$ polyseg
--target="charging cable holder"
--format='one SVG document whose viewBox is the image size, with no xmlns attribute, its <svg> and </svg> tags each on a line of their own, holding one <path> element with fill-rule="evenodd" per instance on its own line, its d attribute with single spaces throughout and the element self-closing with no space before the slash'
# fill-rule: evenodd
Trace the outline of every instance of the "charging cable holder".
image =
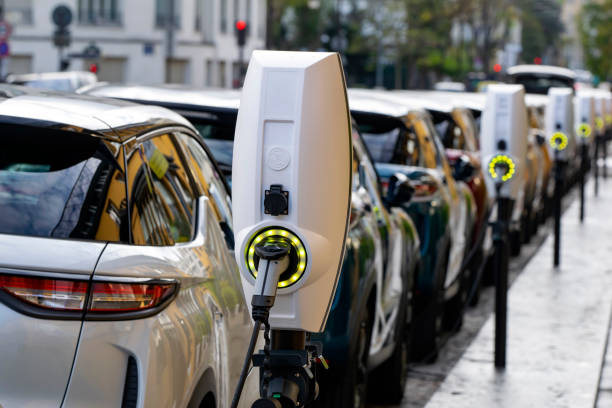
<svg viewBox="0 0 612 408">
<path fill-rule="evenodd" d="M 260 367 L 260 398 L 252 404 L 252 408 L 269 408 L 302 407 L 316 398 L 318 391 L 314 367 L 317 356 L 321 356 L 322 346 L 318 344 L 306 344 L 306 335 L 305 331 L 285 330 L 272 330 L 272 338 L 270 337 L 269 312 L 274 304 L 278 282 L 281 274 L 286 270 L 289 264 L 289 254 L 291 247 L 288 242 L 279 242 L 269 243 L 264 241 L 255 247 L 255 252 L 259 259 L 258 271 L 255 287 L 255 293 L 252 298 L 252 316 L 254 321 L 264 325 L 264 349 L 253 356 L 253 367 Z"/>
</svg>

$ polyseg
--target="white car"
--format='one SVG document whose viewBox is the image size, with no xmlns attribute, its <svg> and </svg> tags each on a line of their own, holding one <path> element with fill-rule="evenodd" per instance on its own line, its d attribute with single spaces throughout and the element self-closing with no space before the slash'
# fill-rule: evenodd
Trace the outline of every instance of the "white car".
<svg viewBox="0 0 612 408">
<path fill-rule="evenodd" d="M 3 98 L 0 105 L 3 146 L 0 156 L 0 336 L 0 405 L 4 408 L 41 407 L 227 407 L 232 398 L 252 326 L 234 257 L 229 195 L 223 178 L 191 124 L 182 117 L 166 109 L 108 99 L 50 93 L 6 85 L 0 87 Z M 258 397 L 258 377 L 253 369 L 242 399 L 244 406 Z"/>
</svg>

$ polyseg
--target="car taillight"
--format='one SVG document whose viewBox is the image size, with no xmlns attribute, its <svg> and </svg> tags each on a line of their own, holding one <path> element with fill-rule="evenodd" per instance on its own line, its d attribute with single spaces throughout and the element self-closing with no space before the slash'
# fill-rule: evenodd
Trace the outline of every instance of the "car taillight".
<svg viewBox="0 0 612 408">
<path fill-rule="evenodd" d="M 415 190 L 414 193 L 414 197 L 425 197 L 434 194 L 438 190 L 438 186 L 435 182 L 412 180 L 412 184 Z"/>
<path fill-rule="evenodd" d="M 119 283 L 94 283 L 92 291 L 90 305 L 87 310 L 94 313 L 106 313 L 136 311 L 154 308 L 169 298 L 174 292 L 175 285 L 171 284 L 141 284 Z"/>
<path fill-rule="evenodd" d="M 0 296 L 0 300 L 4 300 L 12 308 L 30 315 L 41 317 L 75 319 L 84 317 L 98 320 L 102 318 L 113 319 L 113 316 L 121 316 L 127 313 L 134 317 L 142 317 L 150 315 L 162 309 L 173 297 L 177 292 L 177 284 L 172 281 L 128 282 L 95 282 L 34 277 L 15 275 L 0 275 L 0 291 L 11 296 L 7 300 L 6 296 Z"/>
<path fill-rule="evenodd" d="M 89 286 L 87 282 L 38 278 L 22 276 L 14 276 L 0 275 L 0 288 L 9 294 L 20 300 L 32 305 L 43 308 L 67 311 L 82 311 L 84 307 Z"/>
</svg>

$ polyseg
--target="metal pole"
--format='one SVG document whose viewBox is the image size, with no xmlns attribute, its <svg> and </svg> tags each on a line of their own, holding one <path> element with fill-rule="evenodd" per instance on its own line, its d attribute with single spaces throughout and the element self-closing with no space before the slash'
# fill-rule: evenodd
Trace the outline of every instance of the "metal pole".
<svg viewBox="0 0 612 408">
<path fill-rule="evenodd" d="M 239 82 L 238 86 L 241 87 L 243 86 L 245 73 L 244 66 L 244 46 L 240 46 L 239 49 Z"/>
<path fill-rule="evenodd" d="M 581 146 L 581 165 L 579 178 L 580 186 L 580 220 L 581 224 L 584 220 L 585 208 L 585 181 L 587 169 L 588 151 L 588 146 L 585 142 Z"/>
<path fill-rule="evenodd" d="M 553 264 L 556 269 L 560 263 L 560 244 L 561 222 L 561 214 L 562 190 L 563 186 L 562 179 L 563 162 L 557 157 L 555 157 L 555 174 L 554 197 L 554 255 Z M 558 156 L 558 152 L 555 150 L 555 156 Z"/>
<path fill-rule="evenodd" d="M 596 136 L 595 139 L 594 170 L 594 195 L 598 197 L 599 185 L 599 172 L 598 163 L 600 144 L 600 136 Z"/>
<path fill-rule="evenodd" d="M 512 199 L 497 196 L 498 215 L 493 227 L 494 233 L 493 237 L 494 243 L 494 262 L 496 273 L 495 304 L 495 368 L 505 368 L 506 364 L 507 322 L 507 302 L 508 280 L 509 246 L 508 239 L 508 224 L 511 218 L 512 206 Z"/>
<path fill-rule="evenodd" d="M 607 177 L 607 166 L 606 162 L 607 154 L 607 135 L 608 137 L 607 133 L 602 139 L 602 146 L 603 166 L 603 179 L 605 180 Z"/>
</svg>

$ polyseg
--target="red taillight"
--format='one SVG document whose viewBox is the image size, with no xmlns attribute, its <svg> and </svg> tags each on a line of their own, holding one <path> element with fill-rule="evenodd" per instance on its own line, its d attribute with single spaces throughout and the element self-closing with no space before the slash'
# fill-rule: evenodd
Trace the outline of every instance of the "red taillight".
<svg viewBox="0 0 612 408">
<path fill-rule="evenodd" d="M 98 316 L 103 315 L 152 310 L 159 306 L 163 306 L 176 292 L 177 286 L 174 282 L 134 283 L 94 282 L 90 285 L 90 281 L 76 281 L 47 278 L 42 278 L 13 275 L 0 275 L 0 289 L 29 307 L 26 313 L 36 314 L 32 307 L 43 309 L 45 316 L 53 317 L 48 312 L 73 312 L 73 316 L 82 316 L 82 312 L 86 312 L 85 319 L 89 314 Z M 12 300 L 13 309 L 16 304 L 23 304 Z"/>
<path fill-rule="evenodd" d="M 174 284 L 139 284 L 117 283 L 94 283 L 93 286 L 90 305 L 88 311 L 99 313 L 125 312 L 143 310 L 152 308 L 163 302 L 171 296 L 174 290 Z"/>
<path fill-rule="evenodd" d="M 420 182 L 413 180 L 412 184 L 415 190 L 414 193 L 414 197 L 425 197 L 433 194 L 437 191 L 438 187 L 436 183 L 424 182 Z"/>
<path fill-rule="evenodd" d="M 48 309 L 68 311 L 82 311 L 84 307 L 88 289 L 88 282 L 49 279 L 20 276 L 14 276 L 0 275 L 0 288 L 15 297 L 29 304 Z"/>
</svg>

